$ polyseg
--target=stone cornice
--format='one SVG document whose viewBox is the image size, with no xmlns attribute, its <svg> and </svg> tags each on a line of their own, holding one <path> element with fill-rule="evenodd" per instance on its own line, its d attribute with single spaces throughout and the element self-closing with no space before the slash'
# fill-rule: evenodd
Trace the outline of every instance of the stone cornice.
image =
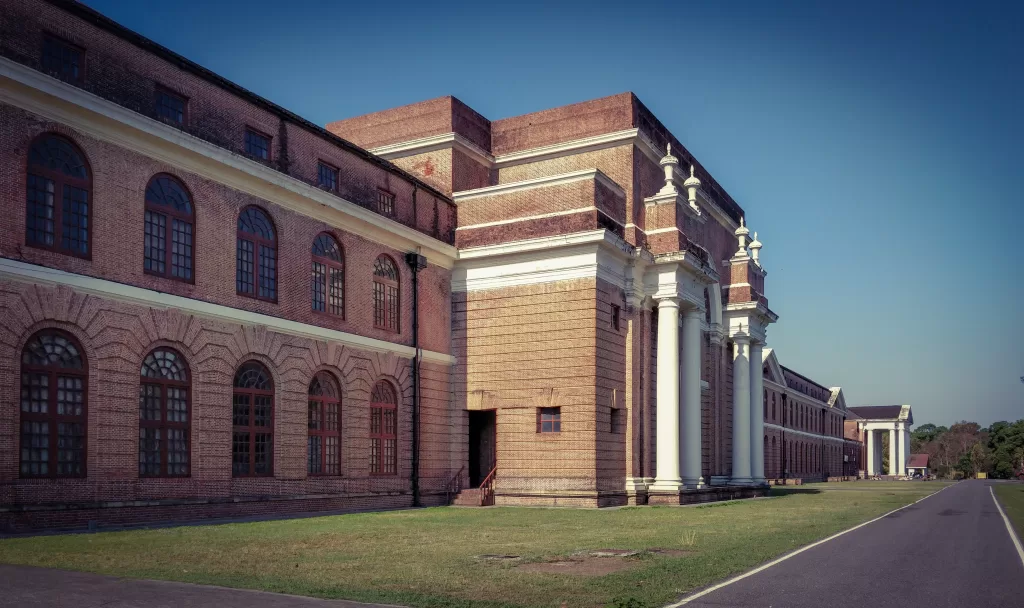
<svg viewBox="0 0 1024 608">
<path fill-rule="evenodd" d="M 591 180 L 602 184 L 624 198 L 626 194 L 624 189 L 605 174 L 597 169 L 587 169 L 578 171 L 501 184 L 470 190 L 461 191 L 453 193 L 453 199 L 456 203 L 460 203 L 484 197 L 508 194 L 521 191 Z"/>
<path fill-rule="evenodd" d="M 430 262 L 450 269 L 457 253 L 454 247 L 253 160 L 225 149 L 8 59 L 0 58 L 0 101 L 22 108 L 32 113 L 63 124 L 92 137 L 120 146 L 305 215 L 345 229 L 398 250 L 413 250 L 419 246 Z"/>
<path fill-rule="evenodd" d="M 165 309 L 172 308 L 190 314 L 226 323 L 256 326 L 264 326 L 273 331 L 319 341 L 330 340 L 358 349 L 381 352 L 390 352 L 402 357 L 411 358 L 415 355 L 415 348 L 408 346 L 263 314 L 101 279 L 4 258 L 0 258 L 0 278 L 25 283 L 64 285 L 78 291 L 118 301 L 155 308 Z M 452 365 L 455 361 L 453 356 L 437 352 L 421 350 L 424 361 Z"/>
<path fill-rule="evenodd" d="M 386 159 L 390 160 L 407 156 L 422 154 L 449 148 L 457 149 L 471 157 L 480 164 L 489 168 L 493 166 L 495 161 L 494 156 L 456 132 L 451 132 L 385 145 L 370 149 L 369 152 Z"/>
</svg>

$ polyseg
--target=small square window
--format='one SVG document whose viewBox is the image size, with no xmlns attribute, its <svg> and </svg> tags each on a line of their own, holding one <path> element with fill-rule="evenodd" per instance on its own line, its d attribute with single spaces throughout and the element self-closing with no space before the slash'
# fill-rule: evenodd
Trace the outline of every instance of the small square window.
<svg viewBox="0 0 1024 608">
<path fill-rule="evenodd" d="M 84 79 L 84 50 L 51 36 L 45 36 L 43 41 L 42 64 L 43 71 L 68 82 L 81 83 Z"/>
<path fill-rule="evenodd" d="M 245 148 L 246 154 L 258 160 L 267 161 L 270 159 L 270 138 L 251 129 L 247 129 L 245 135 Z"/>
<path fill-rule="evenodd" d="M 185 124 L 186 101 L 183 97 L 162 89 L 157 89 L 155 93 L 155 105 L 157 117 L 165 121 L 179 125 Z"/>
<path fill-rule="evenodd" d="M 319 187 L 332 192 L 337 191 L 338 175 L 338 169 L 323 162 L 318 162 L 318 183 Z"/>
<path fill-rule="evenodd" d="M 624 410 L 619 408 L 615 408 L 610 410 L 610 429 L 613 434 L 621 434 L 625 432 L 625 417 Z"/>
<path fill-rule="evenodd" d="M 384 215 L 393 216 L 395 212 L 394 206 L 395 200 L 395 195 L 383 190 L 378 190 L 377 207 L 378 212 Z"/>
<path fill-rule="evenodd" d="M 616 305 L 611 305 L 611 320 L 612 328 L 616 331 L 620 331 L 620 306 Z"/>
<path fill-rule="evenodd" d="M 538 408 L 538 433 L 556 433 L 560 432 L 560 407 L 549 407 L 547 408 Z"/>
</svg>

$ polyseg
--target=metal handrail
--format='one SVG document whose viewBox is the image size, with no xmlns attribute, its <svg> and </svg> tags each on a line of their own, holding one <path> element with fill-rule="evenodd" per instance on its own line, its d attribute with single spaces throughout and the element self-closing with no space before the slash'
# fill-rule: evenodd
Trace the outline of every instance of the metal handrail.
<svg viewBox="0 0 1024 608">
<path fill-rule="evenodd" d="M 492 506 L 494 503 L 494 491 L 493 486 L 496 473 L 496 465 L 484 479 L 480 485 L 480 506 Z"/>
<path fill-rule="evenodd" d="M 465 469 L 465 464 L 448 482 L 446 485 L 446 505 L 450 505 L 452 501 L 452 497 L 460 493 L 462 488 L 461 486 L 462 474 Z"/>
</svg>

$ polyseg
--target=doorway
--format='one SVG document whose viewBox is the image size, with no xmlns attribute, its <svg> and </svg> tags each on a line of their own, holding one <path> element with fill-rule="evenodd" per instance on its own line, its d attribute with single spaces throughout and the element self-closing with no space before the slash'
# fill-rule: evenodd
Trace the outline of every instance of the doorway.
<svg viewBox="0 0 1024 608">
<path fill-rule="evenodd" d="M 496 410 L 489 410 L 485 411 L 469 411 L 469 480 L 471 488 L 477 488 L 496 465 Z"/>
</svg>

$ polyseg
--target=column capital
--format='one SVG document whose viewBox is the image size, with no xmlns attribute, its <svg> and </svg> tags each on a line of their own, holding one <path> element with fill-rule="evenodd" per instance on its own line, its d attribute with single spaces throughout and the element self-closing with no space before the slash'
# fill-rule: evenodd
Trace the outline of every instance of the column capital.
<svg viewBox="0 0 1024 608">
<path fill-rule="evenodd" d="M 730 336 L 734 343 L 741 344 L 745 344 L 749 345 L 751 341 L 750 335 L 742 334 L 738 334 Z"/>
<path fill-rule="evenodd" d="M 662 296 L 654 295 L 652 298 L 659 309 L 664 308 L 679 308 L 681 300 L 681 298 L 677 296 Z"/>
<path fill-rule="evenodd" d="M 688 308 L 681 313 L 685 318 L 696 319 L 700 321 L 704 321 L 706 314 L 703 309 L 695 308 Z"/>
</svg>

